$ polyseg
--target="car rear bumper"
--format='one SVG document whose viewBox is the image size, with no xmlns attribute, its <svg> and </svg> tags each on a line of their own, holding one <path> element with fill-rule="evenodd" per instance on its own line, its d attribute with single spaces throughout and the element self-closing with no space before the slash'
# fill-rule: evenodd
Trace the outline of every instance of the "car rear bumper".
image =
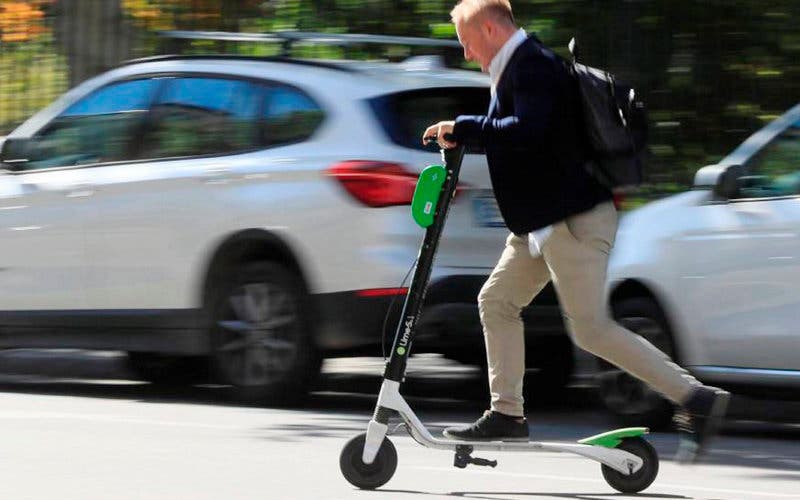
<svg viewBox="0 0 800 500">
<path fill-rule="evenodd" d="M 382 355 L 381 344 L 383 338 L 387 352 L 395 333 L 405 299 L 405 294 L 381 296 L 364 296 L 358 291 L 349 291 L 315 296 L 318 311 L 317 334 L 318 343 L 323 350 L 330 353 L 373 355 Z M 435 352 L 466 358 L 483 355 L 484 349 L 483 334 L 478 311 L 477 300 L 478 292 L 488 276 L 472 275 L 456 275 L 436 279 L 430 284 L 414 341 L 414 352 Z M 541 337 L 566 335 L 558 304 L 552 289 L 548 287 L 522 312 L 526 338 L 530 343 Z"/>
</svg>

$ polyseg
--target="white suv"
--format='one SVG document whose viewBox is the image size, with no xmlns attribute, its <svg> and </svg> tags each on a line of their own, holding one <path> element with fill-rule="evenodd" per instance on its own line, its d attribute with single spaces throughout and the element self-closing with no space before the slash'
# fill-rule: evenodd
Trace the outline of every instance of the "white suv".
<svg viewBox="0 0 800 500">
<path fill-rule="evenodd" d="M 0 347 L 117 349 L 127 351 L 135 367 L 151 379 L 192 378 L 196 361 L 211 359 L 215 378 L 251 398 L 293 399 L 307 391 L 323 356 L 380 352 L 382 328 L 391 338 L 403 298 L 402 281 L 417 256 L 422 231 L 411 220 L 409 206 L 418 171 L 441 160 L 438 152 L 422 148 L 419 135 L 430 122 L 464 113 L 483 113 L 489 98 L 487 77 L 473 72 L 430 68 L 419 64 L 313 62 L 288 59 L 223 56 L 168 56 L 130 62 L 80 85 L 13 131 L 0 149 L 5 169 L 0 177 L 0 272 Z M 462 168 L 461 185 L 440 246 L 417 350 L 434 350 L 464 359 L 481 359 L 483 350 L 475 303 L 477 292 L 500 253 L 506 233 L 492 197 L 484 155 L 467 154 Z M 559 318 L 549 333 L 565 346 L 557 305 L 542 307 L 545 316 Z M 386 323 L 387 308 L 394 298 L 396 307 Z"/>
<path fill-rule="evenodd" d="M 750 395 L 800 398 L 800 178 L 800 104 L 747 139 L 718 164 L 700 169 L 695 176 L 695 189 L 650 204 L 623 217 L 609 268 L 610 304 L 617 318 L 673 357 L 703 381 Z M 639 382 L 604 363 L 599 379 L 600 396 L 609 408 L 629 421 L 666 422 L 672 407 Z"/>
</svg>

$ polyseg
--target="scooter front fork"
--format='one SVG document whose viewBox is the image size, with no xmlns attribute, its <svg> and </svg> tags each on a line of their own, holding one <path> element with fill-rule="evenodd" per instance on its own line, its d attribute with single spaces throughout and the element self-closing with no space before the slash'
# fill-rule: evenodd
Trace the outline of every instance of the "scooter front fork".
<svg viewBox="0 0 800 500">
<path fill-rule="evenodd" d="M 397 407 L 396 400 L 399 395 L 399 384 L 385 379 L 381 388 L 373 417 L 368 424 L 364 449 L 362 455 L 362 461 L 366 464 L 371 464 L 374 460 L 387 434 L 388 430 L 389 419 Z"/>
<path fill-rule="evenodd" d="M 375 459 L 382 443 L 386 436 L 388 429 L 388 425 L 380 423 L 373 419 L 368 424 L 365 444 L 362 456 L 363 463 L 367 464 L 371 464 Z"/>
</svg>

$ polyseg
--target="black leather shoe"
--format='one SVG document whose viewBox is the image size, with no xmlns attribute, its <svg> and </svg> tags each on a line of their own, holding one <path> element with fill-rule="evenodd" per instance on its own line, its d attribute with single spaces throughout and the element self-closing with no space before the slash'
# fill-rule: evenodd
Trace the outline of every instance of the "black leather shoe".
<svg viewBox="0 0 800 500">
<path fill-rule="evenodd" d="M 529 431 L 527 421 L 523 418 L 522 422 L 516 421 L 521 417 L 514 417 L 487 410 L 476 422 L 468 426 L 446 428 L 443 433 L 445 437 L 456 440 L 471 441 L 496 441 L 527 442 L 529 439 Z"/>
<path fill-rule="evenodd" d="M 676 412 L 674 420 L 680 435 L 681 441 L 675 458 L 678 463 L 693 463 L 699 460 L 708 449 L 709 444 L 718 432 L 726 413 L 730 398 L 730 393 L 721 389 L 707 386 L 702 386 L 694 389 L 680 411 Z"/>
</svg>

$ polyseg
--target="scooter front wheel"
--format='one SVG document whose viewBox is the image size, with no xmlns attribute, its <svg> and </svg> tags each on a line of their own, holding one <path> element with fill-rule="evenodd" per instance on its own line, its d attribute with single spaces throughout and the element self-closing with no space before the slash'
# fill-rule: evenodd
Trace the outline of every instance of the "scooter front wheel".
<svg viewBox="0 0 800 500">
<path fill-rule="evenodd" d="M 366 433 L 362 433 L 349 440 L 344 447 L 340 455 L 340 469 L 346 480 L 360 489 L 374 489 L 383 485 L 391 479 L 397 468 L 397 452 L 392 442 L 385 437 L 374 461 L 370 464 L 363 463 L 362 456 L 366 439 Z"/>
<path fill-rule="evenodd" d="M 641 468 L 633 474 L 625 475 L 606 465 L 601 466 L 602 473 L 604 478 L 609 485 L 621 493 L 637 493 L 642 491 L 652 484 L 658 474 L 659 466 L 659 461 L 657 453 L 651 444 L 641 437 L 624 438 L 616 448 L 626 451 L 635 455 L 643 460 L 643 464 Z"/>
</svg>

